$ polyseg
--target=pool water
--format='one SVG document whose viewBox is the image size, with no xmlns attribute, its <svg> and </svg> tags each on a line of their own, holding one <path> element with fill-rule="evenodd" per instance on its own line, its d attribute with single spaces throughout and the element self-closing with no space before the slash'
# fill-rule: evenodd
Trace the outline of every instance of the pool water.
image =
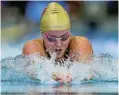
<svg viewBox="0 0 119 95">
<path fill-rule="evenodd" d="M 55 55 L 52 55 L 51 59 L 44 58 L 39 56 L 38 54 L 33 54 L 35 55 L 26 56 L 22 55 L 18 55 L 15 57 L 7 57 L 2 59 L 1 62 L 2 70 L 1 77 L 1 81 L 2 93 L 20 93 L 24 94 L 33 93 L 33 95 L 37 93 L 43 94 L 44 93 L 55 93 L 59 92 L 59 94 L 62 93 L 73 93 L 77 94 L 82 93 L 117 93 L 118 91 L 118 70 L 117 65 L 118 65 L 111 55 L 107 54 L 101 54 L 92 58 L 95 59 L 88 64 L 85 64 L 81 62 L 75 62 L 73 63 L 68 60 L 63 62 L 66 64 L 63 66 L 54 64 Z M 53 72 L 70 73 L 72 76 L 72 80 L 71 84 L 60 85 L 60 84 L 51 78 Z M 88 79 L 91 73 L 93 76 L 94 77 L 90 80 L 88 80 Z M 70 64 L 70 69 L 69 67 Z"/>
<path fill-rule="evenodd" d="M 68 93 L 118 93 L 117 84 L 117 82 L 99 82 L 87 83 L 83 83 L 79 85 L 75 85 L 77 84 L 74 85 L 73 84 L 71 85 L 57 85 L 59 84 L 51 85 L 42 85 L 39 83 L 35 83 L 35 82 L 33 83 L 29 82 L 31 83 L 26 83 L 22 82 L 18 84 L 16 83 L 9 83 L 9 81 L 4 81 L 7 82 L 7 85 L 2 86 L 2 93 L 7 93 L 5 92 L 10 93 L 53 93 L 57 92 Z"/>
<path fill-rule="evenodd" d="M 79 62 L 74 62 L 70 67 L 71 68 L 66 67 L 70 64 L 72 64 L 70 61 L 64 61 L 65 65 L 63 66 L 58 65 L 54 65 L 54 57 L 53 55 L 51 59 L 47 59 L 40 57 L 36 54 L 28 56 L 24 56 L 20 55 L 24 43 L 25 43 L 25 39 L 21 39 L 24 40 L 22 43 L 16 42 L 19 44 L 2 44 L 1 47 L 1 58 L 2 58 L 0 63 L 1 65 L 1 91 L 3 95 L 9 94 L 10 95 L 39 95 L 49 94 L 54 95 L 69 95 L 67 94 L 74 95 L 97 95 L 98 93 L 102 95 L 117 95 L 118 91 L 118 60 L 117 56 L 118 46 L 117 40 L 115 41 L 112 40 L 104 41 L 98 38 L 98 40 L 94 39 L 91 40 L 95 55 L 93 56 L 94 60 L 88 64 L 84 64 L 80 61 L 78 65 L 77 63 Z M 69 73 L 71 74 L 73 79 L 71 83 L 72 84 L 69 84 L 61 85 L 52 79 L 51 76 L 53 72 Z M 90 80 L 88 80 L 88 79 L 91 73 L 94 77 Z M 29 36 L 27 40 L 31 39 L 29 38 Z M 39 33 L 37 36 L 39 37 Z M 33 37 L 36 38 L 38 37 Z"/>
</svg>

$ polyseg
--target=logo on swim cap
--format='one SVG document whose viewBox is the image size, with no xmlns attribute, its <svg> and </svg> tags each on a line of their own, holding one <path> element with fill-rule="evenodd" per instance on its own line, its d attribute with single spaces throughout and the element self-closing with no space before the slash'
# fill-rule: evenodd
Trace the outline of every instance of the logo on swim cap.
<svg viewBox="0 0 119 95">
<path fill-rule="evenodd" d="M 40 30 L 43 32 L 54 30 L 61 30 L 70 29 L 70 21 L 69 17 L 67 13 L 61 5 L 55 2 L 51 2 L 53 3 L 48 4 L 47 8 L 45 9 L 41 18 L 40 26 Z"/>
</svg>

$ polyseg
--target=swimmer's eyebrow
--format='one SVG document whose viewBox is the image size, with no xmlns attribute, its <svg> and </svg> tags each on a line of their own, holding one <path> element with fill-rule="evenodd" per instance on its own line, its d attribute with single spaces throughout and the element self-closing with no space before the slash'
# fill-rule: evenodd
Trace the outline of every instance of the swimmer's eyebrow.
<svg viewBox="0 0 119 95">
<path fill-rule="evenodd" d="M 50 36 L 56 37 L 58 37 L 52 34 L 50 34 Z M 68 32 L 60 36 L 61 37 L 68 33 Z"/>
</svg>

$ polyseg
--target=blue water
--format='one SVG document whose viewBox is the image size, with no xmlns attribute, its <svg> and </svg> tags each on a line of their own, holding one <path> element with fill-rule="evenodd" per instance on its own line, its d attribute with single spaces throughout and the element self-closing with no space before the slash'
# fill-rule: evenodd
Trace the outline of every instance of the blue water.
<svg viewBox="0 0 119 95">
<path fill-rule="evenodd" d="M 42 93 L 46 92 L 47 93 L 53 93 L 57 91 L 60 92 L 70 92 L 81 93 L 81 92 L 85 93 L 83 92 L 88 93 L 117 93 L 118 91 L 117 82 L 101 82 L 103 81 L 99 82 L 89 82 L 83 83 L 79 85 L 73 84 L 75 85 L 60 85 L 56 84 L 52 85 L 45 85 L 35 82 L 21 82 L 17 84 L 18 83 L 14 81 L 13 83 L 8 81 L 7 80 L 4 84 L 4 87 L 2 83 L 2 92 L 15 93 L 26 93 L 33 92 L 40 93 L 38 92 Z M 5 84 L 6 82 L 6 86 Z"/>
<path fill-rule="evenodd" d="M 57 90 L 60 92 L 72 92 L 79 93 L 83 92 L 88 93 L 106 93 L 117 93 L 118 91 L 118 85 L 117 70 L 118 70 L 116 61 L 108 54 L 101 54 L 93 58 L 96 60 L 88 64 L 81 64 L 83 63 L 78 64 L 75 62 L 76 65 L 72 65 L 70 69 L 67 69 L 66 67 L 62 67 L 56 66 L 52 63 L 49 63 L 54 59 L 44 59 L 37 60 L 38 55 L 36 54 L 37 55 L 25 56 L 19 55 L 15 57 L 11 57 L 3 58 L 1 61 L 2 71 L 1 76 L 1 82 L 2 92 L 5 93 L 5 92 L 10 93 L 27 93 L 31 92 L 44 93 L 44 92 L 53 93 L 57 91 Z M 61 85 L 55 81 L 50 77 L 52 72 L 57 72 L 57 71 L 61 72 L 65 72 L 65 68 L 66 69 L 66 71 L 71 73 L 72 75 L 73 80 L 70 85 Z M 93 73 L 93 79 L 89 80 L 87 80 L 87 79 L 89 75 L 89 71 L 92 75 Z M 68 64 L 67 60 L 65 63 Z M 31 76 L 35 76 L 35 78 L 34 78 Z"/>
<path fill-rule="evenodd" d="M 69 93 L 69 92 L 77 94 L 84 93 L 89 93 L 87 94 L 85 95 L 91 95 L 90 93 L 108 93 L 107 95 L 110 93 L 116 93 L 113 95 L 117 95 L 118 89 L 118 66 L 117 61 L 118 63 L 118 57 L 117 53 L 118 49 L 118 41 L 113 39 L 106 39 L 108 38 L 102 39 L 90 39 L 91 42 L 94 50 L 95 55 L 94 57 L 95 61 L 94 61 L 89 64 L 84 64 L 80 63 L 79 65 L 73 65 L 69 70 L 65 67 L 55 66 L 52 64 L 53 59 L 50 60 L 46 59 L 37 59 L 37 55 L 35 55 L 24 57 L 20 55 L 25 40 L 29 40 L 31 38 L 27 37 L 29 38 L 23 38 L 24 42 L 19 42 L 15 44 L 6 44 L 2 45 L 1 53 L 2 55 L 1 57 L 2 59 L 0 63 L 2 68 L 1 71 L 1 87 L 2 93 L 27 93 L 25 94 L 32 93 L 33 95 L 37 95 L 37 93 L 44 93 L 44 92 L 48 93 L 65 92 Z M 70 85 L 61 85 L 55 81 L 50 77 L 53 71 L 54 72 L 58 72 L 69 72 L 72 74 L 73 80 Z M 89 72 L 94 75 L 92 80 L 87 80 L 88 76 L 89 78 Z M 36 65 L 32 64 L 29 64 L 33 62 Z M 67 64 L 71 62 L 65 62 Z M 35 78 L 33 77 L 31 76 L 35 76 Z M 82 94 L 80 95 L 84 95 L 86 94 Z M 33 37 L 36 38 L 36 36 Z"/>
</svg>

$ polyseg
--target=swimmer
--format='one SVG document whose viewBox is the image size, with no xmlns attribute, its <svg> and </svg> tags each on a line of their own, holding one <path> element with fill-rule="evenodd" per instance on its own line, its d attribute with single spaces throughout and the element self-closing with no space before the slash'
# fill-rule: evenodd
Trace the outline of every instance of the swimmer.
<svg viewBox="0 0 119 95">
<path fill-rule="evenodd" d="M 56 52 L 56 61 L 62 59 L 66 59 L 69 57 L 71 57 L 72 61 L 77 60 L 75 61 L 90 60 L 90 55 L 93 55 L 93 51 L 92 46 L 88 39 L 84 37 L 78 36 L 72 36 L 71 33 L 71 27 L 70 20 L 69 16 L 62 6 L 56 2 L 50 2 L 47 7 L 44 11 L 41 18 L 40 25 L 40 31 L 42 35 L 42 37 L 37 39 L 32 40 L 25 43 L 23 49 L 23 54 L 28 55 L 36 53 L 38 53 L 42 56 L 50 58 L 50 53 Z M 57 81 L 61 83 L 65 82 L 64 81 L 64 78 L 67 79 L 67 82 L 70 83 L 72 79 L 70 74 L 67 74 L 53 73 L 53 77 L 52 78 Z"/>
</svg>

